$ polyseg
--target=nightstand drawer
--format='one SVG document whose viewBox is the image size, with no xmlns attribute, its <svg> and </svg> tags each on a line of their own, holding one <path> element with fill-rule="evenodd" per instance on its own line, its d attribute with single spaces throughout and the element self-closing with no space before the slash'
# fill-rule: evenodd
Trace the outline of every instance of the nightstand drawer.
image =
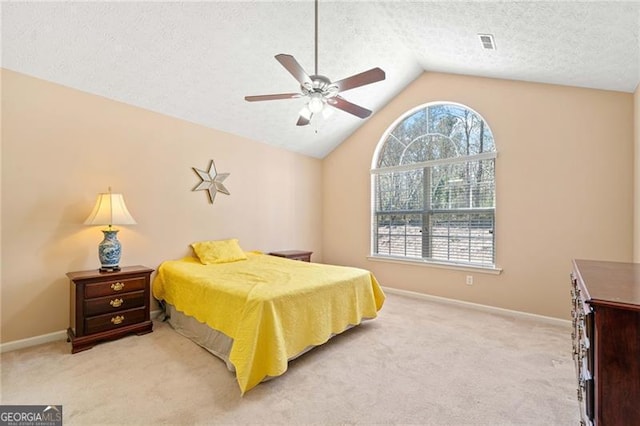
<svg viewBox="0 0 640 426">
<path fill-rule="evenodd" d="M 86 316 L 93 316 L 105 313 L 120 311 L 145 306 L 144 290 L 132 292 L 104 297 L 85 300 L 84 305 L 84 312 Z"/>
<path fill-rule="evenodd" d="M 107 281 L 96 283 L 89 283 L 85 285 L 85 298 L 93 298 L 114 295 L 132 291 L 145 290 L 145 277 L 136 277 L 134 278 L 129 278 Z"/>
<path fill-rule="evenodd" d="M 85 331 L 90 334 L 110 330 L 144 321 L 145 317 L 145 307 L 122 311 L 97 316 L 85 319 Z"/>
</svg>

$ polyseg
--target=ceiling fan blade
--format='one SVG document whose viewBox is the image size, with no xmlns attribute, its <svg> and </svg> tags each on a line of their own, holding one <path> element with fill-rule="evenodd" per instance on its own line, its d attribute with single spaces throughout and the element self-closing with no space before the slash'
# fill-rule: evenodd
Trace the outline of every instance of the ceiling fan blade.
<svg viewBox="0 0 640 426">
<path fill-rule="evenodd" d="M 279 54 L 275 56 L 275 57 L 292 76 L 302 85 L 305 83 L 312 84 L 311 78 L 309 76 L 300 65 L 292 55 L 284 54 Z"/>
<path fill-rule="evenodd" d="M 384 80 L 386 76 L 384 71 L 379 68 L 374 68 L 369 70 L 346 78 L 333 83 L 333 84 L 337 86 L 340 92 L 346 91 L 354 88 L 373 83 L 379 81 Z"/>
<path fill-rule="evenodd" d="M 369 110 L 352 103 L 339 96 L 335 96 L 335 97 L 327 99 L 327 102 L 332 106 L 354 115 L 360 118 L 366 118 L 371 115 L 372 111 Z"/>
<path fill-rule="evenodd" d="M 298 98 L 302 96 L 301 94 L 297 93 L 286 93 L 282 94 L 261 95 L 253 96 L 245 96 L 245 100 L 250 102 L 261 101 L 275 100 L 284 99 L 289 99 Z"/>
<path fill-rule="evenodd" d="M 309 118 L 305 117 L 302 115 L 300 115 L 296 124 L 298 126 L 302 126 L 309 125 L 310 123 L 310 116 Z"/>
</svg>

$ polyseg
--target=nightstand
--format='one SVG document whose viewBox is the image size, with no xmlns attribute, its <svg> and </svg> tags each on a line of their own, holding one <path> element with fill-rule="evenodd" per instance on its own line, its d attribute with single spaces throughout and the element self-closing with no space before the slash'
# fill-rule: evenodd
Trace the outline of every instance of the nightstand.
<svg viewBox="0 0 640 426">
<path fill-rule="evenodd" d="M 152 332 L 153 325 L 150 319 L 150 275 L 155 270 L 142 266 L 123 267 L 119 272 L 102 273 L 97 270 L 70 272 L 66 274 L 70 280 L 70 326 L 67 331 L 68 339 L 72 344 L 72 353 L 88 349 L 101 341 L 117 339 L 131 333 L 135 333 L 139 335 Z"/>
<path fill-rule="evenodd" d="M 280 251 L 270 252 L 269 255 L 287 258 L 289 259 L 310 262 L 312 251 L 292 250 L 286 250 Z"/>
</svg>

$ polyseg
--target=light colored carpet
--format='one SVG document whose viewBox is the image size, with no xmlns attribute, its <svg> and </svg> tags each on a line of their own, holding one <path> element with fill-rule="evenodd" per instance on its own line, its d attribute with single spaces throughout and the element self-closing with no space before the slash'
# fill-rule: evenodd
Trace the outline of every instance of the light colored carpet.
<svg viewBox="0 0 640 426">
<path fill-rule="evenodd" d="M 569 328 L 392 294 L 388 298 L 378 318 L 348 331 L 290 363 L 288 371 L 282 376 L 259 385 L 242 397 L 234 378 L 221 361 L 174 331 L 165 323 L 156 322 L 153 333 L 101 344 L 87 351 L 70 356 L 70 345 L 63 341 L 1 354 L 1 404 L 63 404 L 64 425 L 120 424 L 378 424 L 483 425 L 570 425 L 579 423 Z"/>
</svg>

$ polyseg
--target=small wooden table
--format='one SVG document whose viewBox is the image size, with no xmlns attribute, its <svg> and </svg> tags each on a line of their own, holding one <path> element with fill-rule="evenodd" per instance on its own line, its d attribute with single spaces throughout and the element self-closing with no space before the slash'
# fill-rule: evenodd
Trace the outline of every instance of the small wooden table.
<svg viewBox="0 0 640 426">
<path fill-rule="evenodd" d="M 130 333 L 145 334 L 152 331 L 153 325 L 150 319 L 150 275 L 155 270 L 142 266 L 123 267 L 119 272 L 104 273 L 97 270 L 70 272 L 66 274 L 70 280 L 70 326 L 67 331 L 68 339 L 72 344 L 72 353 L 88 349 L 94 346 L 97 342 L 116 339 Z"/>
<path fill-rule="evenodd" d="M 309 251 L 297 250 L 284 250 L 280 251 L 270 252 L 269 255 L 281 257 L 290 259 L 295 260 L 310 262 L 311 256 L 313 252 Z"/>
</svg>

